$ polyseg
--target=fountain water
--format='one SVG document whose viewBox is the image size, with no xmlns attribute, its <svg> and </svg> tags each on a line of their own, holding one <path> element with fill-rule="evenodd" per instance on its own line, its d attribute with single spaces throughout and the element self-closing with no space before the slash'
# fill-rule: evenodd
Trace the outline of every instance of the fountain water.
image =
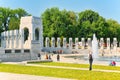
<svg viewBox="0 0 120 80">
<path fill-rule="evenodd" d="M 93 35 L 92 46 L 92 48 L 93 58 L 98 58 L 98 42 L 96 37 L 94 33 Z"/>
</svg>

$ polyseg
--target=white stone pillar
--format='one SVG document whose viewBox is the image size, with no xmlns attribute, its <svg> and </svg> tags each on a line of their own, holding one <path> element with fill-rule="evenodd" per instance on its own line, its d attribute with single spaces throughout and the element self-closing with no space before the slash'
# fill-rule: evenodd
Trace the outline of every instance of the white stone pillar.
<svg viewBox="0 0 120 80">
<path fill-rule="evenodd" d="M 75 49 L 78 49 L 78 38 L 75 38 Z"/>
<path fill-rule="evenodd" d="M 85 45 L 85 39 L 83 38 L 81 38 L 82 45 L 82 49 L 84 49 Z"/>
<path fill-rule="evenodd" d="M 110 38 L 107 38 L 107 49 L 110 49 Z"/>
<path fill-rule="evenodd" d="M 49 37 L 46 37 L 46 47 L 49 47 Z"/>
<path fill-rule="evenodd" d="M 14 31 L 12 29 L 12 36 L 11 34 L 12 38 L 12 50 L 14 47 Z"/>
<path fill-rule="evenodd" d="M 5 32 L 3 32 L 3 46 L 5 49 Z"/>
<path fill-rule="evenodd" d="M 16 43 L 16 30 L 14 30 L 14 47 L 15 49 L 17 44 Z"/>
<path fill-rule="evenodd" d="M 21 49 L 21 30 L 19 30 L 18 35 L 18 48 Z"/>
<path fill-rule="evenodd" d="M 10 29 L 9 34 L 10 32 L 9 38 L 10 36 L 10 47 L 8 48 L 12 49 L 12 31 Z"/>
<path fill-rule="evenodd" d="M 117 38 L 113 38 L 113 42 L 114 46 L 118 47 L 117 46 Z"/>
<path fill-rule="evenodd" d="M 6 36 L 7 38 L 6 34 L 6 30 L 4 33 L 4 48 L 6 48 Z"/>
<path fill-rule="evenodd" d="M 8 38 L 8 48 L 10 48 L 10 31 L 7 32 Z"/>
<path fill-rule="evenodd" d="M 1 36 L 1 47 L 5 47 L 3 45 L 4 38 L 4 35 L 2 31 Z"/>
<path fill-rule="evenodd" d="M 52 43 L 52 47 L 55 47 L 55 38 L 53 36 L 51 39 Z"/>
<path fill-rule="evenodd" d="M 104 42 L 103 38 L 100 38 L 100 49 L 104 49 Z"/>
<path fill-rule="evenodd" d="M 69 38 L 69 49 L 72 49 L 72 38 Z"/>
<path fill-rule="evenodd" d="M 5 48 L 7 48 L 8 44 L 8 40 L 7 31 L 5 31 Z"/>
<path fill-rule="evenodd" d="M 15 53 L 14 46 L 14 38 L 15 40 L 14 35 L 14 30 L 10 31 L 12 32 L 12 36 L 11 34 L 12 40 L 12 44 L 11 49 L 12 47 L 12 53 Z"/>
<path fill-rule="evenodd" d="M 16 30 L 16 39 L 15 43 L 16 41 L 15 45 L 16 43 L 16 48 L 19 48 L 19 32 L 20 31 Z"/>
<path fill-rule="evenodd" d="M 91 49 L 92 47 L 92 43 L 91 38 L 88 38 L 87 42 L 88 44 L 88 49 Z"/>
<path fill-rule="evenodd" d="M 61 41 L 59 37 L 57 39 L 57 47 L 60 48 L 61 47 L 60 44 Z"/>
<path fill-rule="evenodd" d="M 6 31 L 6 48 L 8 48 L 8 31 Z"/>
<path fill-rule="evenodd" d="M 114 55 L 117 55 L 117 38 L 113 38 L 113 47 Z"/>
<path fill-rule="evenodd" d="M 63 48 L 66 48 L 66 38 L 63 38 Z"/>
<path fill-rule="evenodd" d="M 20 32 L 21 34 L 21 53 L 24 53 L 24 47 L 23 49 L 24 41 L 24 30 L 23 29 L 19 31 L 22 31 Z"/>
</svg>

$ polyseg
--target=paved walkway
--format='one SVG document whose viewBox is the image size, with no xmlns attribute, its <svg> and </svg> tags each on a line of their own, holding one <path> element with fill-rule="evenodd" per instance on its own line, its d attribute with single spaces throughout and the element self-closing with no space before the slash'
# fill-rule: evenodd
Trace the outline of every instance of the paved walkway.
<svg viewBox="0 0 120 80">
<path fill-rule="evenodd" d="M 0 80 L 69 80 L 71 79 L 59 78 L 52 77 L 40 76 L 29 75 L 23 74 L 18 74 L 8 73 L 0 72 Z"/>
</svg>

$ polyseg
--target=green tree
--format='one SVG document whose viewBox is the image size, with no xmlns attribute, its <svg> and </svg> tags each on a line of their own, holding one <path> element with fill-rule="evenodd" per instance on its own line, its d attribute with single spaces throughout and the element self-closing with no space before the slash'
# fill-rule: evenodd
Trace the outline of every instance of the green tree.
<svg viewBox="0 0 120 80">
<path fill-rule="evenodd" d="M 112 40 L 114 37 L 118 37 L 117 38 L 120 42 L 120 25 L 117 21 L 110 19 L 106 21 L 108 22 L 107 23 L 109 27 L 108 26 L 108 31 L 109 33 L 107 35 L 108 37 L 109 35 Z"/>
<path fill-rule="evenodd" d="M 49 36 L 47 37 L 52 37 L 52 36 L 56 38 L 59 37 L 64 36 L 65 37 L 69 37 L 67 36 L 71 37 L 70 36 L 65 34 L 69 33 L 68 27 L 70 26 L 74 26 L 76 23 L 76 16 L 74 12 L 70 11 L 63 10 L 61 11 L 57 8 L 50 8 L 52 9 L 48 9 L 42 14 L 43 26 L 43 30 L 44 34 L 43 32 L 44 37 Z"/>
<path fill-rule="evenodd" d="M 21 17 L 27 16 L 31 15 L 24 10 L 25 9 L 19 8 L 17 9 L 11 10 L 11 14 L 12 12 L 9 22 L 9 28 L 10 30 L 19 29 L 20 21 Z"/>
<path fill-rule="evenodd" d="M 0 7 L 0 15 L 1 13 L 0 18 L 1 18 L 0 21 L 1 19 L 0 24 L 1 28 L 6 30 L 11 29 L 9 30 L 18 29 L 19 28 L 20 20 L 20 18 L 23 16 L 27 16 L 31 14 L 28 14 L 25 10 L 21 8 L 15 9 L 14 10 L 9 8 Z"/>
<path fill-rule="evenodd" d="M 6 31 L 8 29 L 8 25 L 11 14 L 11 12 L 10 8 L 6 8 L 0 7 L 0 11 L 2 12 L 0 12 L 2 16 L 1 15 L 2 20 L 0 21 L 2 21 L 2 25 L 1 26 L 5 28 Z"/>
<path fill-rule="evenodd" d="M 19 29 L 20 21 L 18 18 L 12 17 L 10 19 L 9 25 L 9 29 L 12 30 Z"/>
<path fill-rule="evenodd" d="M 85 37 L 87 40 L 88 37 L 92 37 L 93 33 L 95 33 L 99 39 L 101 36 L 105 37 L 105 36 L 104 32 L 105 34 L 104 30 L 106 29 L 106 22 L 104 18 L 100 16 L 99 15 L 98 13 L 91 10 L 86 10 L 84 11 L 79 13 L 78 25 L 80 32 L 79 30 L 78 35 L 80 35 L 80 39 L 81 37 Z"/>
<path fill-rule="evenodd" d="M 101 16 L 96 12 L 91 10 L 86 10 L 78 13 L 80 14 L 76 15 L 76 13 L 72 11 L 62 10 L 60 12 L 59 8 L 52 8 L 50 9 L 46 9 L 46 10 L 42 15 L 43 26 L 43 30 L 44 34 L 43 32 L 44 37 L 48 36 L 49 37 L 56 37 L 54 38 L 61 37 L 66 37 L 68 39 L 70 37 L 74 38 L 77 37 L 81 39 L 83 37 L 87 39 L 87 38 L 92 37 L 94 33 L 96 34 L 98 39 L 102 37 L 105 38 L 110 37 L 112 39 L 115 37 L 117 37 L 120 42 L 120 25 L 117 21 L 113 20 L 107 20 Z"/>
</svg>

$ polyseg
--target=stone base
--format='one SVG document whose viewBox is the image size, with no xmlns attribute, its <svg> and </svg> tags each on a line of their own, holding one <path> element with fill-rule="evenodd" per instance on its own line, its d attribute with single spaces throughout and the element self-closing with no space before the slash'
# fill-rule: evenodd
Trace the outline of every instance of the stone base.
<svg viewBox="0 0 120 80">
<path fill-rule="evenodd" d="M 0 54 L 5 54 L 5 48 L 1 47 L 0 48 Z"/>
<path fill-rule="evenodd" d="M 0 60 L 3 62 L 18 62 L 22 61 L 31 60 L 31 56 L 33 60 L 37 60 L 37 56 L 35 56 L 33 55 L 32 57 L 30 53 L 18 53 L 20 54 L 14 53 L 15 54 L 8 53 L 10 54 L 0 54 Z M 34 57 L 34 58 L 33 59 L 33 57 Z"/>
</svg>

